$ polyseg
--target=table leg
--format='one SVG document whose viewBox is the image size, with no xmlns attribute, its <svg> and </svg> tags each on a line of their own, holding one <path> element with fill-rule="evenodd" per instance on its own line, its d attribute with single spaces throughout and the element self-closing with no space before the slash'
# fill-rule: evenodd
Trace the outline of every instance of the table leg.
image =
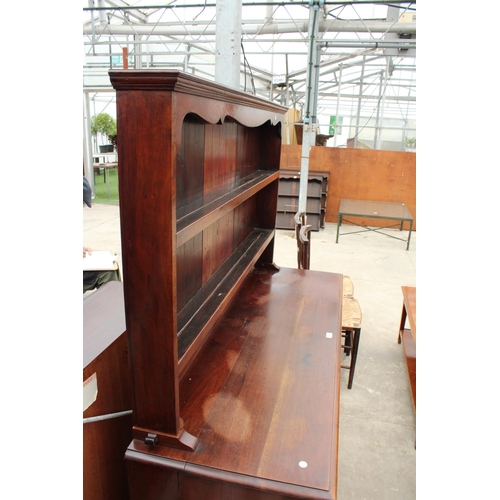
<svg viewBox="0 0 500 500">
<path fill-rule="evenodd" d="M 339 231 L 342 221 L 342 215 L 339 214 L 338 217 L 337 231 L 336 238 L 336 243 L 338 243 L 339 235 Z"/>
<path fill-rule="evenodd" d="M 349 370 L 348 389 L 352 388 L 354 374 L 357 357 L 361 329 L 357 328 L 352 332 L 353 338 L 353 346 L 351 358 L 351 369 Z"/>
<path fill-rule="evenodd" d="M 402 336 L 402 334 L 404 330 L 406 322 L 407 313 L 406 308 L 404 302 L 403 304 L 400 325 L 398 336 L 398 344 L 401 344 Z"/>
<path fill-rule="evenodd" d="M 109 174 L 109 168 L 105 168 L 105 178 L 107 186 L 108 199 L 109 197 L 110 199 L 110 191 Z"/>
<path fill-rule="evenodd" d="M 410 221 L 409 235 L 408 236 L 407 246 L 406 250 L 409 250 L 410 244 L 411 235 L 412 231 L 413 221 Z"/>
</svg>

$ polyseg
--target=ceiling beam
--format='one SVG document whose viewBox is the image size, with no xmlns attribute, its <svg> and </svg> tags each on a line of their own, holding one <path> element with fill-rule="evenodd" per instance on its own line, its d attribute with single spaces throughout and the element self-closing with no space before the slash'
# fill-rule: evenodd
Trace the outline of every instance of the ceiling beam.
<svg viewBox="0 0 500 500">
<path fill-rule="evenodd" d="M 103 35 L 143 35 L 172 36 L 187 35 L 191 36 L 202 35 L 216 35 L 216 26 L 209 27 L 186 23 L 175 26 L 156 26 L 152 24 L 116 25 L 108 23 L 104 26 L 98 25 L 94 27 L 96 34 Z M 393 23 L 385 21 L 324 21 L 319 23 L 318 32 L 380 33 L 401 33 L 416 34 L 416 23 Z M 253 34 L 262 35 L 303 32 L 308 33 L 308 21 L 259 25 L 243 25 L 242 32 L 247 35 Z M 83 33 L 89 35 L 93 32 L 92 26 L 83 26 Z"/>
</svg>

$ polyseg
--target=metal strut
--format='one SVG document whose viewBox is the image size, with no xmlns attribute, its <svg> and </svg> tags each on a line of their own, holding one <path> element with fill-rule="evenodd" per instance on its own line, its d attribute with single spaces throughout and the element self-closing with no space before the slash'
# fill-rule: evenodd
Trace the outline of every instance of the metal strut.
<svg viewBox="0 0 500 500">
<path fill-rule="evenodd" d="M 306 77 L 306 107 L 303 126 L 302 148 L 299 191 L 299 195 L 298 212 L 306 213 L 309 164 L 310 149 L 315 143 L 317 127 L 316 120 L 317 110 L 318 78 L 317 73 L 314 69 L 319 24 L 318 20 L 319 8 L 324 5 L 324 0 L 310 0 L 309 5 L 309 30 L 308 34 L 309 40 L 308 65 L 308 69 Z"/>
</svg>

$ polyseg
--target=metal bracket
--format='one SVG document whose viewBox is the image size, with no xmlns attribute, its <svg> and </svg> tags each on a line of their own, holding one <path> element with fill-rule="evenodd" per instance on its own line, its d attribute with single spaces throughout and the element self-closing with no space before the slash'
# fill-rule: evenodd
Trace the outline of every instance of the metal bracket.
<svg viewBox="0 0 500 500">
<path fill-rule="evenodd" d="M 148 434 L 144 441 L 146 445 L 153 446 L 157 444 L 158 442 L 158 438 L 157 434 L 149 433 Z"/>
</svg>

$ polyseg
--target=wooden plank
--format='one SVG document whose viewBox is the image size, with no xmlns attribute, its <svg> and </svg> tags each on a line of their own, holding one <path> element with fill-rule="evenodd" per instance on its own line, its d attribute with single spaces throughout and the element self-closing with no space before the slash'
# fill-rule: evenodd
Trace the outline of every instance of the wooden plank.
<svg viewBox="0 0 500 500">
<path fill-rule="evenodd" d="M 236 183 L 232 183 L 230 189 L 220 189 L 216 196 L 211 197 L 207 197 L 209 201 L 204 202 L 177 221 L 177 247 L 182 245 L 191 238 L 211 225 L 269 184 L 278 178 L 278 172 L 265 171 L 259 170 Z"/>
<path fill-rule="evenodd" d="M 179 71 L 172 70 L 168 71 L 164 70 L 147 69 L 145 70 L 113 70 L 109 72 L 112 85 L 117 90 L 125 92 L 130 91 L 160 91 L 166 93 L 174 92 L 187 102 L 194 102 L 198 99 L 216 101 L 216 105 L 205 111 L 209 113 L 215 108 L 216 118 L 213 123 L 226 116 L 223 109 L 221 113 L 221 106 L 231 107 L 233 112 L 231 116 L 238 122 L 250 127 L 260 125 L 268 118 L 271 110 L 274 124 L 282 120 L 283 115 L 288 109 L 284 107 L 269 101 L 218 83 Z"/>
<path fill-rule="evenodd" d="M 207 124 L 205 127 L 205 152 L 203 168 L 205 181 L 204 190 L 204 196 L 210 193 L 233 183 L 235 179 L 235 166 L 234 159 L 236 152 L 236 132 L 237 125 L 233 122 L 228 121 L 223 124 Z"/>
<path fill-rule="evenodd" d="M 133 92 L 117 91 L 117 118 L 121 138 L 118 142 L 118 155 L 120 159 L 120 213 L 125 303 L 128 341 L 131 353 L 134 394 L 134 426 L 143 429 L 151 429 L 165 435 L 178 436 L 182 431 L 179 419 L 177 344 L 177 265 L 173 257 L 175 249 L 176 191 L 175 163 L 180 143 L 173 145 L 172 136 L 174 132 L 172 95 L 159 89 L 149 90 L 140 89 Z"/>
<path fill-rule="evenodd" d="M 197 115 L 191 113 L 186 116 L 182 125 L 182 138 L 179 153 L 176 158 L 176 196 L 177 216 L 178 220 L 184 208 L 197 201 L 203 199 L 204 189 L 204 170 L 200 168 L 203 164 L 205 145 L 205 122 Z"/>
</svg>

